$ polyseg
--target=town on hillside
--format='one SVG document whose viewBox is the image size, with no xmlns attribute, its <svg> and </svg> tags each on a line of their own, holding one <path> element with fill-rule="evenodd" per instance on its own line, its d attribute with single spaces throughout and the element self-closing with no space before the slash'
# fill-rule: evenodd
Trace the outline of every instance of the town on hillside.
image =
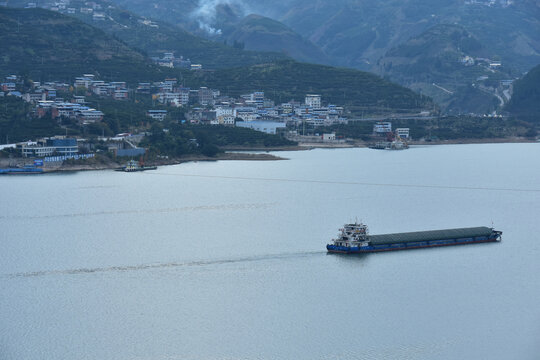
<svg viewBox="0 0 540 360">
<path fill-rule="evenodd" d="M 183 86 L 175 79 L 166 79 L 160 82 L 148 83 L 140 82 L 135 89 L 128 88 L 125 81 L 106 82 L 98 79 L 91 73 L 76 78 L 73 84 L 58 82 L 33 82 L 26 92 L 20 91 L 21 79 L 14 75 L 7 76 L 4 82 L 0 84 L 0 96 L 16 96 L 33 105 L 32 115 L 40 118 L 48 114 L 54 119 L 64 117 L 76 120 L 82 126 L 102 121 L 105 113 L 87 105 L 86 96 L 106 97 L 118 101 L 126 101 L 132 96 L 144 95 L 151 96 L 153 108 L 148 108 L 145 115 L 157 121 L 164 121 L 169 113 L 165 108 L 184 108 L 185 118 L 181 120 L 193 124 L 236 126 L 249 128 L 271 134 L 276 134 L 278 129 L 297 128 L 306 125 L 314 127 L 344 123 L 348 121 L 343 115 L 344 111 L 343 107 L 330 104 L 323 104 L 321 95 L 313 94 L 306 94 L 304 102 L 292 101 L 276 105 L 272 100 L 266 98 L 263 91 L 257 91 L 235 98 L 225 95 L 219 90 L 203 87 L 192 89 Z M 59 92 L 69 96 L 69 99 L 57 96 Z"/>
<path fill-rule="evenodd" d="M 103 121 L 105 113 L 88 105 L 87 97 L 109 98 L 114 101 L 125 102 L 132 97 L 145 96 L 151 99 L 152 108 L 146 108 L 145 115 L 150 123 L 163 123 L 167 120 L 179 123 L 187 123 L 191 125 L 221 125 L 227 127 L 246 128 L 272 135 L 280 135 L 294 141 L 334 143 L 345 143 L 344 139 L 336 138 L 335 132 L 305 135 L 306 127 L 312 129 L 348 123 L 343 107 L 331 104 L 324 104 L 320 94 L 306 94 L 303 102 L 292 100 L 286 103 L 276 104 L 265 96 L 264 92 L 257 91 L 233 98 L 224 94 L 219 90 L 203 87 L 192 89 L 183 86 L 175 79 L 166 79 L 155 83 L 142 82 L 132 89 L 123 81 L 106 82 L 98 79 L 94 74 L 85 74 L 75 78 L 73 84 L 52 81 L 43 83 L 35 82 L 25 86 L 23 80 L 15 75 L 7 76 L 4 82 L 0 84 L 0 97 L 14 97 L 22 99 L 30 105 L 30 116 L 38 119 L 47 116 L 56 121 L 68 120 L 83 128 Z M 0 150 L 13 149 L 12 155 L 19 155 L 25 158 L 39 158 L 48 164 L 71 159 L 90 158 L 94 156 L 95 144 L 85 138 L 68 136 L 66 127 L 66 134 L 1 145 Z M 119 157 L 133 157 L 145 155 L 145 148 L 138 146 L 148 133 L 144 131 L 137 134 L 126 132 L 111 136 L 99 135 L 96 140 L 101 144 L 100 149 L 105 150 Z M 391 122 L 379 122 L 373 126 L 373 135 L 387 138 L 389 134 L 394 134 Z M 169 111 L 176 108 L 184 108 L 183 119 L 172 118 Z M 398 137 L 409 139 L 409 128 L 403 128 L 396 131 Z M 197 139 L 191 139 L 195 144 Z"/>
</svg>

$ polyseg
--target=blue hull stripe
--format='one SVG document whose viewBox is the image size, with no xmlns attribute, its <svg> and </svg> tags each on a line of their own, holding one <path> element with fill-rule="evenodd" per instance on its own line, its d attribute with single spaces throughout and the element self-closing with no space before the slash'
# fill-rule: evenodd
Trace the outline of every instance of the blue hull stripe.
<svg viewBox="0 0 540 360">
<path fill-rule="evenodd" d="M 351 247 L 339 246 L 328 244 L 327 247 L 328 252 L 343 253 L 366 253 L 390 251 L 425 248 L 447 246 L 460 245 L 475 244 L 480 243 L 495 242 L 500 241 L 498 237 L 489 238 L 483 237 L 482 238 L 472 239 L 473 238 L 440 240 L 422 242 L 389 244 L 373 245 L 365 247 Z"/>
</svg>

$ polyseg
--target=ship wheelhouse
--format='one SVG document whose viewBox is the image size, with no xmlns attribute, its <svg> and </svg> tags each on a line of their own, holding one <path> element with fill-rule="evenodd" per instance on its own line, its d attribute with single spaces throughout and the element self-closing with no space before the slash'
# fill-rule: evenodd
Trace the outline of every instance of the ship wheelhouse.
<svg viewBox="0 0 540 360">
<path fill-rule="evenodd" d="M 337 246 L 350 248 L 351 247 L 362 247 L 369 246 L 368 229 L 367 225 L 361 223 L 355 222 L 350 224 L 345 224 L 343 228 L 339 229 L 340 231 L 338 234 L 337 238 L 333 240 L 334 245 Z"/>
</svg>

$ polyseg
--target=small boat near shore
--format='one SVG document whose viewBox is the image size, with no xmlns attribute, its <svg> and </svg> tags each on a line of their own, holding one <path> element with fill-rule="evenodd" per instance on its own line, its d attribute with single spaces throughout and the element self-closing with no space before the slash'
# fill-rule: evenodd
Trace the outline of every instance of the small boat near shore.
<svg viewBox="0 0 540 360">
<path fill-rule="evenodd" d="M 399 140 L 396 140 L 392 141 L 380 141 L 375 143 L 368 146 L 370 149 L 387 150 L 401 150 L 408 149 L 409 147 L 407 143 L 403 141 Z"/>
<path fill-rule="evenodd" d="M 497 242 L 501 241 L 502 232 L 489 227 L 483 227 L 461 228 L 388 234 L 376 235 L 369 235 L 367 225 L 356 222 L 350 224 L 346 224 L 341 228 L 337 238 L 332 240 L 332 244 L 327 244 L 327 251 L 333 253 L 365 253 L 389 251 L 412 249 L 435 247 L 458 245 L 493 242 Z"/>
<path fill-rule="evenodd" d="M 132 172 L 144 171 L 149 170 L 156 170 L 158 166 L 145 166 L 134 160 L 131 160 L 123 167 L 115 169 L 115 171 Z"/>
</svg>

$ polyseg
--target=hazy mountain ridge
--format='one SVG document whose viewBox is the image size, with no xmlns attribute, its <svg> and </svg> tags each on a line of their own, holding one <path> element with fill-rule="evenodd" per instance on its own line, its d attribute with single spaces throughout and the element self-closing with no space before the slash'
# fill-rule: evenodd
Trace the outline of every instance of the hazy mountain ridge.
<svg viewBox="0 0 540 360">
<path fill-rule="evenodd" d="M 462 26 L 480 41 L 486 44 L 506 62 L 522 71 L 526 71 L 540 62 L 540 4 L 535 0 L 527 0 L 508 2 L 501 0 L 490 6 L 480 3 L 473 4 L 464 0 L 336 0 L 331 2 L 319 0 L 290 0 L 278 3 L 264 0 L 154 0 L 149 3 L 141 0 L 113 0 L 138 13 L 146 11 L 153 16 L 181 25 L 190 22 L 197 22 L 203 28 L 214 27 L 219 30 L 219 15 L 216 8 L 225 6 L 234 8 L 237 14 L 244 16 L 255 13 L 280 21 L 305 38 L 317 45 L 330 59 L 329 63 L 364 69 L 368 69 L 390 49 L 438 24 L 456 24 Z"/>
<path fill-rule="evenodd" d="M 528 0 L 510 2 L 499 0 L 492 4 L 459 0 L 336 0 L 332 2 L 322 1 L 293 0 L 277 3 L 266 0 L 178 0 L 153 0 L 152 13 L 156 16 L 163 16 L 170 19 L 173 11 L 165 12 L 163 8 L 183 9 L 184 13 L 173 20 L 180 24 L 190 23 L 191 28 L 203 33 L 211 27 L 223 37 L 233 41 L 245 42 L 246 47 L 259 46 L 265 50 L 283 51 L 292 57 L 306 61 L 349 67 L 376 72 L 435 98 L 442 108 L 457 112 L 488 112 L 500 108 L 501 100 L 490 85 L 472 86 L 476 78 L 485 76 L 484 71 L 478 67 L 458 67 L 458 57 L 466 55 L 502 61 L 502 66 L 490 80 L 514 79 L 540 62 L 540 1 Z M 319 51 L 307 54 L 284 50 L 283 41 L 291 47 L 299 48 L 275 34 L 271 37 L 264 37 L 272 31 L 266 30 L 259 32 L 254 30 L 259 24 L 243 29 L 242 20 L 219 22 L 223 17 L 222 8 L 233 9 L 235 16 L 240 18 L 254 12 L 278 20 L 319 47 Z M 463 43 L 451 44 L 443 33 L 431 31 L 438 26 L 460 26 L 468 35 L 462 37 Z M 141 12 L 150 6 L 140 0 L 114 0 Z M 424 48 L 425 53 L 415 51 L 411 46 L 419 38 L 426 43 L 426 33 L 430 36 L 431 45 Z M 449 92 L 436 88 L 430 83 L 422 84 L 430 79 L 445 88 L 449 86 Z M 404 54 L 405 48 L 399 45 L 408 46 L 415 54 L 411 56 Z M 436 43 L 443 43 L 451 47 L 446 50 L 436 48 Z M 394 68 L 388 69 L 390 62 Z"/>
<path fill-rule="evenodd" d="M 278 51 L 297 60 L 301 61 L 317 63 L 326 63 L 330 62 L 324 53 L 311 42 L 303 38 L 285 25 L 277 21 L 258 15 L 252 14 L 243 18 L 236 23 L 225 26 L 219 26 L 223 31 L 221 38 L 225 38 L 228 43 L 240 43 L 247 49 L 261 51 Z"/>
<path fill-rule="evenodd" d="M 97 9 L 90 12 L 84 13 L 79 10 L 87 7 L 86 2 L 82 0 L 72 0 L 69 5 L 75 9 L 74 13 L 69 15 L 77 18 L 90 25 L 97 27 L 121 40 L 131 47 L 143 50 L 150 55 L 165 52 L 174 52 L 176 56 L 183 56 L 190 59 L 195 63 L 200 63 L 206 68 L 222 68 L 270 62 L 288 58 L 284 54 L 267 52 L 247 51 L 203 38 L 192 34 L 178 27 L 135 14 L 104 0 L 97 0 L 93 1 Z M 17 0 L 10 2 L 10 5 L 22 7 L 26 5 L 26 1 Z M 97 13 L 103 15 L 98 19 L 94 18 Z"/>
<path fill-rule="evenodd" d="M 358 21 L 354 26 L 350 26 L 358 12 L 371 12 L 373 17 L 382 17 L 384 12 L 368 1 L 352 2 L 337 0 L 338 5 L 343 3 L 348 7 L 335 10 L 326 2 L 316 2 L 309 6 L 314 6 L 320 17 L 327 15 L 333 11 L 335 16 L 328 19 L 321 31 L 311 35 L 319 42 L 327 42 L 329 50 L 343 52 L 343 62 L 347 50 L 355 49 L 359 51 L 367 46 L 379 52 L 385 50 L 385 54 L 374 63 L 361 56 L 355 60 L 361 62 L 363 66 L 435 99 L 444 110 L 461 113 L 466 112 L 485 113 L 500 108 L 501 97 L 497 96 L 495 83 L 519 76 L 495 50 L 462 26 L 453 24 L 440 24 L 429 27 L 422 33 L 387 50 L 384 46 L 389 38 L 403 37 L 401 33 L 390 30 L 385 32 Z M 271 44 L 282 44 L 280 51 L 286 52 L 286 46 L 298 50 L 288 55 L 312 62 L 325 54 L 280 22 L 257 15 L 244 15 L 245 9 L 226 4 L 217 6 L 215 11 L 217 31 L 222 31 L 221 39 L 233 47 L 200 38 L 166 23 L 158 22 L 137 15 L 102 0 L 98 0 L 95 4 L 101 4 L 99 10 L 105 17 L 97 22 L 91 15 L 78 12 L 74 15 L 88 23 L 99 27 L 128 45 L 142 50 L 150 55 L 171 50 L 178 56 L 190 57 L 194 63 L 200 61 L 207 68 L 226 68 L 273 62 L 285 58 L 284 53 L 242 52 L 241 47 L 250 43 L 264 50 Z M 477 79 L 486 75 L 486 66 L 464 66 L 459 62 L 464 56 L 487 57 L 493 60 L 502 60 L 503 65 L 487 74 L 488 78 L 478 83 Z M 363 41 L 341 48 L 328 36 L 334 31 L 342 31 L 344 36 L 364 31 Z M 405 6 L 395 13 L 397 18 L 410 20 L 401 27 L 409 29 L 423 27 L 431 21 L 425 21 L 414 25 L 415 14 Z M 423 0 L 405 0 L 407 4 L 425 4 L 417 11 L 424 12 L 432 7 Z M 292 8 L 288 12 L 280 14 L 284 17 L 297 16 L 298 8 Z M 185 17 L 190 19 L 192 27 L 197 18 L 186 10 Z M 304 25 L 316 22 L 316 18 L 304 18 Z M 71 6 L 84 6 L 85 2 L 74 0 Z M 442 5 L 451 6 L 452 1 L 439 1 Z M 191 7 L 196 10 L 198 2 L 191 1 Z"/>
<path fill-rule="evenodd" d="M 505 80 L 511 80 L 519 76 L 518 72 L 501 65 L 493 66 L 489 65 L 501 60 L 461 26 L 449 24 L 443 24 L 432 27 L 423 33 L 388 51 L 385 56 L 378 60 L 375 72 L 380 73 L 401 84 L 421 92 L 433 98 L 442 106 L 444 111 L 460 113 L 489 113 L 500 107 L 499 95 L 503 91 L 500 81 Z"/>
<path fill-rule="evenodd" d="M 417 113 L 423 110 L 436 108 L 431 100 L 399 85 L 387 81 L 375 75 L 356 70 L 295 62 L 291 60 L 284 60 L 272 63 L 210 71 L 193 71 L 165 68 L 150 64 L 143 54 L 134 50 L 100 30 L 71 17 L 44 9 L 24 9 L 2 8 L 0 12 L 5 28 L 1 33 L 1 49 L 5 56 L 1 59 L 23 59 L 19 61 L 10 61 L 0 66 L 0 73 L 26 74 L 33 80 L 60 80 L 71 81 L 84 73 L 96 73 L 101 78 L 135 84 L 140 81 L 155 81 L 170 77 L 179 77 L 184 85 L 194 88 L 205 86 L 220 90 L 226 95 L 237 96 L 251 91 L 264 90 L 269 98 L 284 102 L 293 98 L 301 102 L 307 93 L 317 93 L 322 95 L 325 101 L 341 106 L 357 115 L 377 113 Z M 35 62 L 43 58 L 43 66 Z M 14 31 L 18 23 L 21 30 Z"/>
<path fill-rule="evenodd" d="M 327 63 L 331 62 L 321 49 L 294 31 L 286 25 L 274 19 L 254 13 L 257 9 L 246 5 L 240 1 L 216 1 L 212 2 L 196 1 L 172 1 L 166 0 L 149 2 L 144 2 L 117 0 L 116 3 L 138 13 L 143 13 L 168 22 L 200 36 L 206 37 L 217 42 L 240 45 L 246 50 L 277 52 L 290 56 L 297 60 L 318 63 Z"/>
<path fill-rule="evenodd" d="M 538 36 L 540 31 L 539 5 L 531 1 L 518 2 L 507 7 L 499 6 L 467 5 L 464 1 L 444 0 L 385 0 L 381 1 L 367 0 L 337 0 L 332 3 L 297 0 L 292 2 L 290 10 L 279 19 L 325 49 L 329 56 L 338 55 L 335 50 L 340 51 L 349 44 L 362 43 L 363 45 L 353 49 L 345 55 L 349 66 L 364 67 L 367 62 L 373 63 L 388 50 L 438 24 L 447 23 L 461 25 L 481 41 L 487 44 L 505 60 L 522 69 L 527 69 L 540 61 L 540 46 Z"/>
</svg>

